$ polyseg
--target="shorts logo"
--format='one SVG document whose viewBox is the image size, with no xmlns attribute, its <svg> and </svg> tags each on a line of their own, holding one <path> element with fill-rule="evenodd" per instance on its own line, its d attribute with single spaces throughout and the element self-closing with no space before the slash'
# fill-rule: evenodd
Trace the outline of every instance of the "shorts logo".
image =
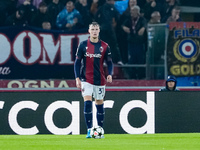
<svg viewBox="0 0 200 150">
<path fill-rule="evenodd" d="M 82 93 L 84 93 L 85 89 L 83 88 L 81 89 Z"/>
<path fill-rule="evenodd" d="M 192 62 L 196 61 L 196 60 L 198 57 L 200 52 L 199 47 L 199 41 L 190 39 L 185 39 L 183 40 L 178 40 L 174 45 L 173 49 L 175 57 L 179 60 L 183 62 Z"/>
</svg>

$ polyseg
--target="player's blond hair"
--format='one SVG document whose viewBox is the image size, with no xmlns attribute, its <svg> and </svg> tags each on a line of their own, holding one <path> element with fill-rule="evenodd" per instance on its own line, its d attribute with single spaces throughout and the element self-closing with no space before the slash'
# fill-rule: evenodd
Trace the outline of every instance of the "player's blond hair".
<svg viewBox="0 0 200 150">
<path fill-rule="evenodd" d="M 99 26 L 100 28 L 100 25 L 96 22 L 91 22 L 93 23 L 89 24 L 89 28 L 91 26 Z"/>
</svg>

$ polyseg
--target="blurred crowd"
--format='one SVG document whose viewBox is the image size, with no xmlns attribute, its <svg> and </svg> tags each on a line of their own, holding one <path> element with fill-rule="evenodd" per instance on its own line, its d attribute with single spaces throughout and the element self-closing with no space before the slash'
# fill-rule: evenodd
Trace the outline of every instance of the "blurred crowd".
<svg viewBox="0 0 200 150">
<path fill-rule="evenodd" d="M 48 30 L 50 29 L 57 30 L 63 30 L 70 31 L 80 29 L 88 28 L 88 26 L 93 20 L 99 23 L 101 27 L 100 38 L 109 44 L 113 55 L 113 62 L 118 65 L 129 64 L 145 64 L 145 60 L 147 45 L 146 27 L 148 23 L 152 24 L 167 23 L 177 21 L 182 21 L 180 14 L 180 9 L 178 0 L 0 0 L 0 26 L 28 25 Z M 132 78 L 144 78 L 144 71 L 136 68 L 129 73 L 129 75 L 133 74 Z"/>
</svg>

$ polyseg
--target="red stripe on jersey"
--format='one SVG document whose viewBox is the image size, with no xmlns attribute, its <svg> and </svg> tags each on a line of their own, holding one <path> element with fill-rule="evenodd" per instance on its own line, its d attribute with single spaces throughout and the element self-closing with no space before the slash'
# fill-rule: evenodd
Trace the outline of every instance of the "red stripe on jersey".
<svg viewBox="0 0 200 150">
<path fill-rule="evenodd" d="M 102 53 L 101 51 L 102 56 L 100 62 L 101 60 L 100 65 L 101 79 L 101 85 L 105 85 L 106 83 L 105 75 L 103 67 L 104 59 L 108 44 L 103 41 L 101 41 L 101 45 L 103 49 Z"/>
<path fill-rule="evenodd" d="M 85 67 L 86 69 L 85 74 L 86 82 L 93 84 L 94 84 L 94 64 L 93 66 L 94 61 L 94 57 L 88 58 L 90 57 L 86 57 L 86 67 Z M 87 48 L 86 53 L 94 54 L 94 49 L 95 49 L 93 44 L 90 43 L 90 39 L 88 39 L 87 44 Z"/>
</svg>

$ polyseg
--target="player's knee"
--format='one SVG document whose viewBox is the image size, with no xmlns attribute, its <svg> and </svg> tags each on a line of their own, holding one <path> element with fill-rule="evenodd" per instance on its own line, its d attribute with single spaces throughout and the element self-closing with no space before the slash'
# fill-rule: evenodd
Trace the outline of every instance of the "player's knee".
<svg viewBox="0 0 200 150">
<path fill-rule="evenodd" d="M 103 100 L 99 100 L 95 99 L 95 103 L 96 105 L 100 105 L 104 104 L 104 101 Z"/>
</svg>

